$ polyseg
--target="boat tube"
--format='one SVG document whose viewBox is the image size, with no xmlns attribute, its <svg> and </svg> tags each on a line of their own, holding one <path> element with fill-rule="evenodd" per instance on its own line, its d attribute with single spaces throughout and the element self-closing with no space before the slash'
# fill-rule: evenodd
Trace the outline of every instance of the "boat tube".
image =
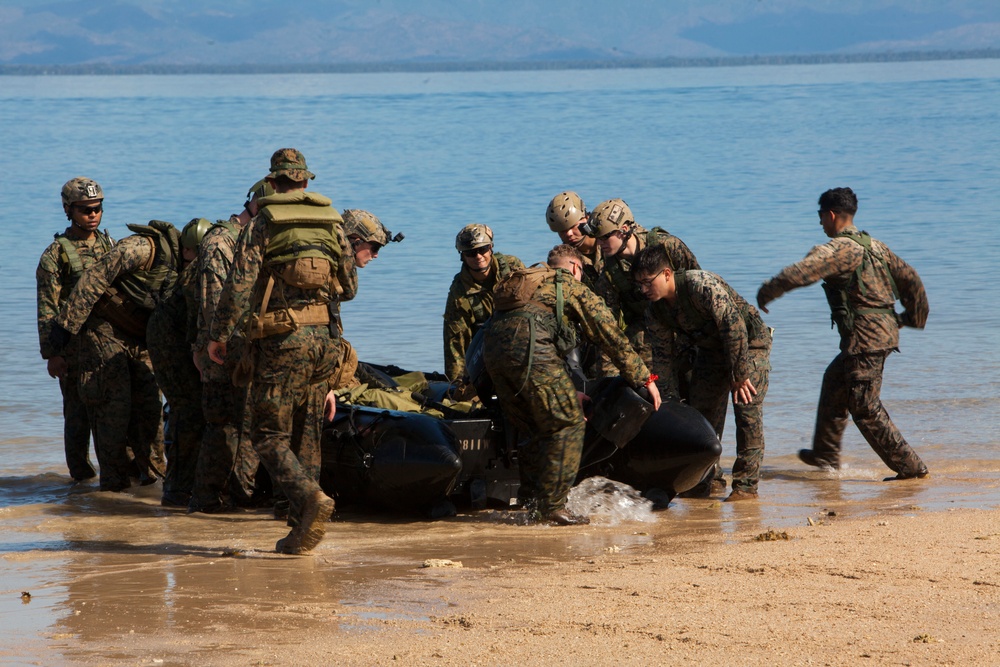
<svg viewBox="0 0 1000 667">
<path fill-rule="evenodd" d="M 448 406 L 447 395 L 452 386 L 438 374 L 427 374 L 428 381 L 412 396 L 446 417 L 360 405 L 338 405 L 337 415 L 324 431 L 321 486 L 340 502 L 438 517 L 455 513 L 454 503 L 480 509 L 490 504 L 506 507 L 516 505 L 519 477 L 517 466 L 517 435 L 506 423 L 495 399 L 466 414 Z M 696 410 L 685 404 L 667 399 L 655 413 L 651 405 L 618 378 L 609 378 L 589 386 L 590 400 L 585 411 L 588 421 L 579 480 L 598 474 L 631 485 L 639 491 L 668 500 L 698 484 L 721 455 L 721 446 L 710 424 Z M 361 364 L 365 378 L 392 390 L 402 369 Z"/>
</svg>

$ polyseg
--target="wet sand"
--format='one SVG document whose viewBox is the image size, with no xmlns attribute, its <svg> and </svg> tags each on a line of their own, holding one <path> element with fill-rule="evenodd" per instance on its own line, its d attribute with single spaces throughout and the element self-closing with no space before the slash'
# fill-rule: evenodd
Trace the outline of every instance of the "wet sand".
<svg viewBox="0 0 1000 667">
<path fill-rule="evenodd" d="M 341 511 L 312 557 L 281 556 L 269 551 L 288 529 L 261 510 L 233 515 L 189 516 L 159 507 L 157 485 L 122 494 L 97 493 L 85 485 L 67 493 L 63 478 L 50 473 L 24 482 L 35 491 L 0 508 L 0 664 L 83 665 L 256 665 L 323 664 L 376 665 L 637 664 L 955 664 L 1000 665 L 1000 472 L 944 471 L 927 480 L 881 483 L 879 470 L 850 470 L 837 474 L 798 470 L 792 466 L 771 472 L 760 501 L 724 505 L 716 499 L 678 500 L 651 521 L 564 528 L 518 525 L 518 514 L 488 510 L 434 523 Z M 462 567 L 421 567 L 429 558 L 460 562 Z"/>
</svg>

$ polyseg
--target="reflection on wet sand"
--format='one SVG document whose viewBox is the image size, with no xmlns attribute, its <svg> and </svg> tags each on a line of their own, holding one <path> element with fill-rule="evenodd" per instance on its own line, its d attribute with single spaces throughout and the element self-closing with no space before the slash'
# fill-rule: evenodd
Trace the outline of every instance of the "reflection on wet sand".
<svg viewBox="0 0 1000 667">
<path fill-rule="evenodd" d="M 0 661 L 29 657 L 44 664 L 110 662 L 132 663 L 148 657 L 193 661 L 206 652 L 223 651 L 235 659 L 247 645 L 258 649 L 263 639 L 279 657 L 284 628 L 322 628 L 324 633 L 361 631 L 372 618 L 407 623 L 443 614 L 450 604 L 443 588 L 456 579 L 485 576 L 504 565 L 546 564 L 632 550 L 677 555 L 706 540 L 860 516 L 965 507 L 991 508 L 1000 503 L 1000 473 L 986 471 L 939 474 L 930 480 L 882 483 L 874 471 L 859 468 L 833 472 L 805 470 L 778 462 L 766 469 L 761 502 L 721 503 L 720 498 L 676 500 L 652 522 L 597 523 L 579 529 L 520 525 L 516 514 L 492 509 L 435 522 L 343 511 L 337 515 L 326 539 L 311 557 L 279 556 L 270 549 L 288 529 L 264 510 L 228 515 L 188 515 L 159 507 L 156 485 L 116 495 L 63 486 L 61 502 L 53 487 L 33 504 L 15 502 L 0 510 L 4 534 L 0 549 L 5 564 L 0 573 L 0 645 L 19 647 L 0 654 Z M 462 569 L 421 569 L 426 559 L 462 561 Z M 20 591 L 30 591 L 30 603 L 21 603 Z"/>
</svg>

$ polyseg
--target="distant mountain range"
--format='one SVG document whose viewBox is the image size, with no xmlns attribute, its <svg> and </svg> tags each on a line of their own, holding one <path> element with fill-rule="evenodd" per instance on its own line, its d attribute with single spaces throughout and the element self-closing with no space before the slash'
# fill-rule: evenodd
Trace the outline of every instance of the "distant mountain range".
<svg viewBox="0 0 1000 667">
<path fill-rule="evenodd" d="M 555 63 L 564 62 L 616 63 L 658 59 L 706 59 L 824 54 L 850 57 L 855 54 L 978 51 L 988 53 L 1000 50 L 1000 2 L 970 0 L 966 2 L 818 0 L 616 0 L 508 0 L 502 3 L 489 0 L 296 0 L 91 0 L 87 1 L 5 0 L 0 8 L 0 65 L 140 67 L 259 66 L 270 67 L 383 64 Z"/>
</svg>

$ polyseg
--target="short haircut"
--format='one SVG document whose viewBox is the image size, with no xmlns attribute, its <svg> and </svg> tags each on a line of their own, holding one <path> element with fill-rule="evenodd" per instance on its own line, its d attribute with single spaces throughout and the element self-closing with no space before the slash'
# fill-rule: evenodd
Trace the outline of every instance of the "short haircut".
<svg viewBox="0 0 1000 667">
<path fill-rule="evenodd" d="M 584 261 L 582 254 L 573 246 L 566 244 L 561 244 L 554 247 L 548 254 L 546 263 L 551 266 L 558 263 L 568 261 L 576 261 L 582 265 Z"/>
<path fill-rule="evenodd" d="M 839 214 L 846 214 L 852 216 L 855 214 L 858 208 L 858 201 L 856 196 L 852 189 L 848 187 L 841 187 L 827 190 L 819 198 L 818 203 L 821 210 L 827 210 Z"/>
<path fill-rule="evenodd" d="M 638 276 L 651 276 L 656 275 L 668 268 L 674 269 L 665 245 L 659 243 L 648 246 L 637 253 L 632 261 L 631 276 L 634 278 Z"/>
<path fill-rule="evenodd" d="M 273 181 L 275 189 L 292 189 L 301 187 L 302 181 L 296 181 L 283 174 L 278 175 L 272 175 L 268 177 Z"/>
</svg>

